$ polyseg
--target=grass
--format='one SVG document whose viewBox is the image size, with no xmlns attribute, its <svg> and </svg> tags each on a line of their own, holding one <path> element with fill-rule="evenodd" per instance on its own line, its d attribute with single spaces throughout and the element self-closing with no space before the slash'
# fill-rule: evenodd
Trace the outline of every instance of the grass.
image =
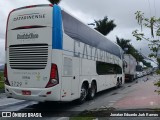
<svg viewBox="0 0 160 120">
<path fill-rule="evenodd" d="M 72 117 L 71 116 L 69 120 L 93 120 L 97 118 L 98 117 L 108 117 L 104 120 L 109 120 L 109 118 L 107 118 L 111 115 L 109 114 L 117 109 L 110 107 L 108 108 L 97 108 L 95 109 L 82 111 L 81 113 Z"/>
<path fill-rule="evenodd" d="M 4 83 L 3 76 L 3 72 L 0 71 L 0 89 L 4 89 Z"/>
<path fill-rule="evenodd" d="M 81 113 L 71 117 L 70 118 L 69 120 L 92 120 L 96 118 L 96 117 L 93 116 L 92 113 L 91 113 L 87 111 L 85 111 L 81 112 Z"/>
</svg>

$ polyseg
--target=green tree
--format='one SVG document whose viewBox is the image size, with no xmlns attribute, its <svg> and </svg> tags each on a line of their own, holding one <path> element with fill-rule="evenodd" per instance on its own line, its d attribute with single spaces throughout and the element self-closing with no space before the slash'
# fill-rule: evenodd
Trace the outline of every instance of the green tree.
<svg viewBox="0 0 160 120">
<path fill-rule="evenodd" d="M 130 44 L 130 42 L 131 40 L 121 38 L 121 39 L 117 37 L 116 36 L 116 41 L 119 46 L 124 50 L 126 54 L 131 54 L 136 60 L 137 61 L 143 62 L 144 64 L 144 59 L 143 61 L 144 57 Z M 124 49 L 127 48 L 127 50 Z M 149 68 L 148 64 L 147 65 Z"/>
<path fill-rule="evenodd" d="M 52 4 L 59 4 L 61 0 L 47 0 Z"/>
<path fill-rule="evenodd" d="M 144 57 L 139 51 L 134 48 L 134 45 L 133 47 L 130 43 L 129 45 L 128 54 L 130 54 L 137 60 L 135 61 L 143 62 L 141 63 L 145 64 L 144 61 Z"/>
<path fill-rule="evenodd" d="M 144 63 L 142 64 L 148 67 L 152 67 L 151 63 L 144 60 L 142 62 Z"/>
<path fill-rule="evenodd" d="M 105 15 L 104 19 L 100 20 L 95 20 L 96 27 L 94 28 L 101 33 L 101 34 L 106 35 L 113 30 L 116 26 L 116 23 L 115 25 L 114 20 L 108 20 L 108 17 L 106 16 Z"/>
<path fill-rule="evenodd" d="M 143 15 L 145 14 L 140 11 L 138 11 L 134 14 L 136 15 L 136 19 L 138 23 L 141 27 L 141 32 L 137 30 L 134 30 L 132 33 L 134 37 L 136 37 L 137 40 L 144 40 L 149 41 L 149 44 L 148 45 L 150 49 L 153 52 L 148 56 L 150 57 L 154 57 L 156 58 L 159 65 L 159 69 L 160 69 L 160 59 L 158 56 L 158 53 L 160 49 L 160 38 L 159 40 L 160 32 L 160 18 L 157 18 L 153 16 L 153 17 L 148 18 Z M 148 33 L 145 34 L 142 30 L 142 28 L 146 28 L 150 29 L 150 31 L 151 37 L 146 37 Z M 160 79 L 155 85 L 159 87 L 160 87 Z M 158 69 L 157 73 L 160 74 L 160 70 L 159 71 Z M 157 91 L 160 95 L 160 90 L 158 90 Z"/>
<path fill-rule="evenodd" d="M 147 18 L 143 15 L 145 14 L 140 11 L 138 11 L 134 14 L 136 15 L 136 19 L 138 23 L 141 27 L 141 31 L 137 30 L 137 29 L 132 32 L 133 36 L 136 37 L 137 40 L 144 40 L 149 41 L 149 44 L 148 45 L 150 49 L 152 52 L 149 56 L 149 57 L 153 57 L 157 58 L 157 62 L 159 63 L 159 69 L 160 67 L 160 58 L 158 58 L 158 53 L 160 49 L 160 42 L 159 38 L 160 34 L 160 18 L 155 18 L 154 16 L 150 18 Z M 148 33 L 144 34 L 146 33 L 143 33 L 142 28 L 149 28 L 150 30 L 151 37 L 146 37 Z"/>
<path fill-rule="evenodd" d="M 129 44 L 131 43 L 128 43 L 132 40 L 128 40 L 121 38 L 121 39 L 117 37 L 116 36 L 116 41 L 119 46 L 125 51 L 125 48 L 129 48 Z"/>
</svg>

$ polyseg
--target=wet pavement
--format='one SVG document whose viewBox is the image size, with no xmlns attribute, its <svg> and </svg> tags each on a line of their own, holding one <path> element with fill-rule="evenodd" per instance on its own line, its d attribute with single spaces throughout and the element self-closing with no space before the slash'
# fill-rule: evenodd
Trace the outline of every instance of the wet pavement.
<svg viewBox="0 0 160 120">
<path fill-rule="evenodd" d="M 158 89 L 154 84 L 159 78 L 160 80 L 160 76 L 156 75 L 152 76 L 147 79 L 147 77 L 140 79 L 142 80 L 138 82 L 140 83 L 135 85 L 135 90 L 132 92 L 131 92 L 128 94 L 123 98 L 116 102 L 113 106 L 114 108 L 123 109 L 133 109 L 144 108 L 142 109 L 146 108 L 147 110 L 147 108 L 151 109 L 160 108 L 160 94 L 159 96 L 157 92 L 154 91 Z"/>
<path fill-rule="evenodd" d="M 39 110 L 46 111 L 47 116 L 51 115 L 51 117 L 46 119 L 49 119 L 55 117 L 58 113 L 61 116 L 53 119 L 58 119 L 63 118 L 68 116 L 63 116 L 63 112 L 69 111 L 70 113 L 75 112 L 81 112 L 85 110 L 89 110 L 93 109 L 113 107 L 119 110 L 126 110 L 126 112 L 131 110 L 138 111 L 142 110 L 143 111 L 150 109 L 160 108 L 160 95 L 154 91 L 158 89 L 154 84 L 159 78 L 160 80 L 160 76 L 156 75 L 152 76 L 146 76 L 142 78 L 140 78 L 136 80 L 131 83 L 127 83 L 123 85 L 124 86 L 117 89 L 111 89 L 101 92 L 97 94 L 94 100 L 87 101 L 83 104 L 82 105 L 78 105 L 74 102 L 64 103 L 60 103 L 48 102 L 40 103 L 32 101 L 24 101 L 18 100 L 11 98 L 7 98 L 6 99 L 5 94 L 1 94 L 0 97 L 0 111 L 17 111 L 21 113 L 22 112 L 31 112 L 33 111 L 38 112 Z M 124 118 L 124 117 L 112 117 L 108 118 L 102 118 L 105 120 L 109 119 L 110 120 L 123 120 Z M 133 117 L 125 117 L 125 118 L 125 120 L 133 120 Z M 141 119 L 140 120 L 143 120 L 143 118 L 147 120 L 151 120 L 151 118 L 141 117 Z M 13 105 L 3 106 L 7 103 L 13 103 Z M 140 119 L 138 117 L 134 117 L 135 120 L 139 120 Z M 159 117 L 155 117 L 155 120 L 159 120 Z M 18 104 L 14 103 L 15 101 L 19 102 Z M 59 112 L 59 113 L 56 112 L 60 111 Z"/>
</svg>

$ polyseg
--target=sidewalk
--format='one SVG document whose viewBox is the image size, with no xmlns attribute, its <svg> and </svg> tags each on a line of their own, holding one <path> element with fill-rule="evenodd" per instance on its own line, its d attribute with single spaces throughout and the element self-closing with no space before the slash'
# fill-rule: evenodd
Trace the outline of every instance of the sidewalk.
<svg viewBox="0 0 160 120">
<path fill-rule="evenodd" d="M 115 103 L 113 107 L 119 109 L 135 109 L 142 108 L 151 109 L 160 108 L 160 94 L 159 96 L 157 92 L 153 92 L 158 89 L 154 84 L 159 78 L 160 80 L 160 76 L 154 75 L 155 76 L 150 76 L 148 81 L 143 80 L 139 81 L 140 83 L 141 84 L 137 84 L 136 89 L 136 90 L 131 93 L 117 102 L 118 103 Z"/>
</svg>

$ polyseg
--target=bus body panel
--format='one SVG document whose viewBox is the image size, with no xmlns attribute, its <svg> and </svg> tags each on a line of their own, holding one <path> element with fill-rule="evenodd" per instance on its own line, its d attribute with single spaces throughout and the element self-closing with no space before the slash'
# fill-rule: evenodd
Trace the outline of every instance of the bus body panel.
<svg viewBox="0 0 160 120">
<path fill-rule="evenodd" d="M 14 29 L 19 27 L 26 26 L 40 25 L 41 26 L 52 26 L 52 14 L 53 8 L 48 6 L 44 7 L 39 7 L 25 8 L 13 11 L 10 16 L 8 24 L 8 30 Z"/>
<path fill-rule="evenodd" d="M 18 99 L 27 100 L 43 101 L 61 101 L 60 94 L 59 95 L 60 87 L 59 85 L 58 85 L 53 88 L 27 88 L 13 87 L 6 85 L 5 86 L 5 90 L 6 96 L 11 97 Z M 31 91 L 31 95 L 22 95 L 22 91 L 26 91 L 27 90 Z M 51 92 L 51 94 L 46 94 L 50 92 Z"/>
<path fill-rule="evenodd" d="M 61 83 L 62 81 L 61 97 L 63 101 L 69 101 L 79 98 L 79 82 L 80 78 L 79 80 L 80 70 L 80 58 L 76 57 L 74 57 L 74 51 L 73 53 L 74 47 L 74 40 L 72 39 L 64 33 L 63 36 L 63 57 L 58 59 L 62 59 L 63 60 L 62 64 L 62 68 L 61 75 L 62 73 L 62 78 Z"/>
<path fill-rule="evenodd" d="M 52 7 L 50 7 L 44 6 L 46 7 L 41 7 L 25 8 L 17 10 L 15 10 L 11 13 L 8 24 L 7 33 L 7 57 L 7 61 L 8 79 L 12 87 L 29 88 L 45 88 L 50 78 L 50 72 L 48 72 L 51 68 L 52 37 L 52 27 L 51 29 L 52 23 Z M 37 69 L 40 68 L 42 69 Z"/>
<path fill-rule="evenodd" d="M 57 85 L 56 87 L 52 88 L 45 88 L 50 78 L 50 74 L 52 59 L 51 61 L 52 51 L 52 34 L 53 28 L 52 30 L 53 22 L 52 18 L 53 16 L 53 8 L 49 6 L 44 6 L 42 7 L 29 7 L 13 10 L 9 18 L 7 32 L 7 48 L 6 57 L 8 76 L 8 80 L 10 84 L 10 86 L 6 85 L 5 84 L 6 88 L 5 90 L 8 96 L 11 96 L 18 99 L 28 99 L 32 100 L 36 99 L 41 101 L 44 99 L 51 100 L 60 101 L 60 97 L 59 92 L 61 87 Z M 23 91 L 30 91 L 32 95 L 23 95 Z M 47 95 L 46 93 L 52 91 L 52 95 Z M 53 90 L 55 91 L 53 95 Z"/>
<path fill-rule="evenodd" d="M 52 28 L 50 27 L 46 27 L 42 28 L 35 28 L 29 29 L 13 30 L 9 30 L 7 36 L 8 39 L 7 44 L 8 48 L 10 45 L 25 44 L 36 44 L 34 43 L 42 44 L 46 43 L 47 44 L 50 46 L 52 45 Z"/>
<path fill-rule="evenodd" d="M 130 54 L 124 54 L 124 60 L 126 61 L 125 72 L 125 80 L 127 81 L 131 81 L 136 78 L 136 70 L 137 62 L 135 58 Z"/>
<path fill-rule="evenodd" d="M 91 86 L 92 81 L 95 81 L 97 86 L 97 92 L 113 87 L 115 87 L 118 79 L 122 79 L 122 83 L 124 83 L 123 72 L 119 74 L 98 74 L 97 69 L 97 62 L 107 63 L 119 66 L 123 71 L 122 64 L 122 53 L 120 47 L 107 39 L 99 33 L 93 30 L 62 10 L 56 5 L 54 5 L 53 8 L 50 6 L 40 6 L 28 8 L 19 9 L 12 12 L 9 20 L 7 32 L 7 46 L 6 59 L 8 75 L 10 86 L 5 85 L 5 91 L 8 96 L 13 97 L 19 99 L 23 99 L 41 101 L 71 101 L 80 98 L 81 92 L 81 87 L 84 82 L 88 84 L 88 90 Z M 57 71 L 56 76 L 58 76 L 58 83 L 54 86 L 47 88 L 46 86 L 50 79 L 51 73 L 51 69 L 53 64 L 57 66 Z M 46 60 L 45 65 L 40 62 L 42 58 Z M 29 91 L 32 93 L 28 95 L 24 95 L 23 91 L 27 92 Z M 112 52 L 111 46 L 116 49 Z M 40 57 L 34 54 L 39 53 Z M 32 62 L 25 62 L 25 59 Z M 26 51 L 31 51 L 29 52 L 26 55 Z M 44 51 L 47 51 L 44 56 Z M 30 69 L 33 67 L 35 69 Z"/>
<path fill-rule="evenodd" d="M 52 48 L 51 43 L 52 36 L 51 35 L 51 29 L 49 26 L 48 28 L 40 29 L 36 29 L 18 30 L 14 30 L 16 31 L 10 30 L 8 33 L 8 45 L 9 47 L 7 49 L 7 63 L 9 63 L 7 67 L 8 71 L 8 79 L 11 80 L 10 83 L 12 86 L 16 87 L 16 86 L 18 82 L 23 85 L 19 86 L 20 87 L 33 88 L 44 88 L 46 85 L 48 81 L 51 73 L 46 71 L 50 71 L 51 65 L 51 52 Z M 17 39 L 18 34 L 31 34 L 29 33 L 33 33 L 38 35 L 38 38 L 36 39 Z M 38 65 L 45 65 L 44 69 L 40 69 L 40 70 L 35 69 L 28 71 L 28 69 L 23 69 L 24 65 L 29 67 L 30 66 L 35 64 L 36 65 L 35 68 Z M 21 68 L 21 70 L 19 69 L 11 69 L 16 67 Z M 44 46 L 40 46 L 45 43 L 48 43 Z M 47 37 L 45 35 L 49 36 L 46 38 L 48 39 L 44 38 Z M 14 46 L 14 45 L 18 45 L 19 46 Z M 28 46 L 28 48 L 25 47 Z M 25 45 L 27 46 L 22 46 Z"/>
<path fill-rule="evenodd" d="M 79 85 L 80 84 L 79 81 L 80 80 L 79 73 L 79 62 L 80 64 L 79 60 L 80 62 L 79 58 L 75 58 L 70 56 L 63 55 L 63 69 L 61 83 L 62 81 L 61 87 L 62 85 L 61 89 L 62 87 L 61 91 L 61 95 L 62 101 L 71 101 L 79 98 L 80 94 Z"/>
</svg>

